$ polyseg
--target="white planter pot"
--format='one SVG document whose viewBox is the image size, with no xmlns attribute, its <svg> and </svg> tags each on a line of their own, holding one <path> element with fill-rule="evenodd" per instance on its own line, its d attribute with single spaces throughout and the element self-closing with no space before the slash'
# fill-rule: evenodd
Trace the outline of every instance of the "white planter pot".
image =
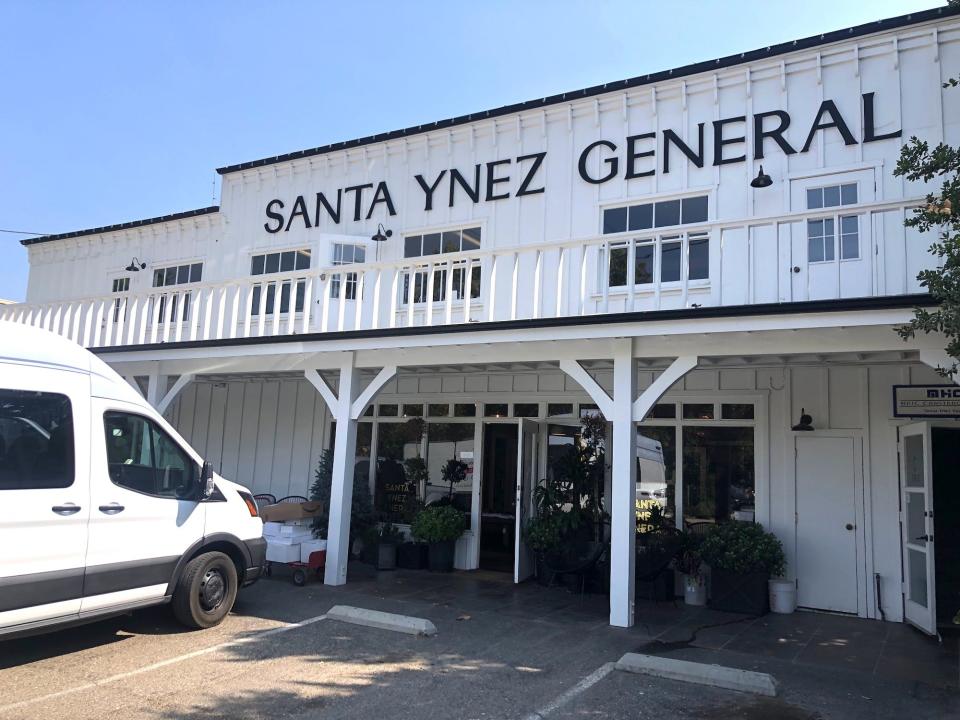
<svg viewBox="0 0 960 720">
<path fill-rule="evenodd" d="M 770 609 L 773 613 L 784 614 L 791 614 L 796 610 L 797 600 L 797 593 L 795 581 L 776 578 L 769 580 Z"/>
<path fill-rule="evenodd" d="M 686 605 L 697 606 L 705 606 L 707 597 L 706 590 L 706 585 L 702 579 L 686 575 L 684 577 L 684 597 Z"/>
</svg>

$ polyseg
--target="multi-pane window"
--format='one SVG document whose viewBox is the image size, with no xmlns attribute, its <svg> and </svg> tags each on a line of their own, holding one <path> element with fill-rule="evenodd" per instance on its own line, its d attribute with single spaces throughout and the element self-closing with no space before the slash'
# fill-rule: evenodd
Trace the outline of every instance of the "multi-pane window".
<svg viewBox="0 0 960 720">
<path fill-rule="evenodd" d="M 407 236 L 404 239 L 404 257 L 408 258 L 450 253 L 466 252 L 480 249 L 481 237 L 481 227 L 461 229 Z"/>
<path fill-rule="evenodd" d="M 608 208 L 603 211 L 603 235 L 631 231 L 640 231 L 686 224 L 706 222 L 708 218 L 708 195 L 660 201 L 613 208 Z"/>
<path fill-rule="evenodd" d="M 202 278 L 203 263 L 193 263 L 154 269 L 153 278 L 153 287 L 162 288 L 200 282 Z M 166 301 L 166 295 L 160 295 L 158 302 L 158 317 L 160 322 L 183 320 L 189 319 L 190 297 L 190 292 L 180 292 L 176 294 L 171 294 L 171 301 L 168 307 Z M 178 307 L 179 297 L 182 297 L 182 309 Z"/>
<path fill-rule="evenodd" d="M 261 275 L 290 272 L 309 269 L 311 262 L 311 252 L 308 248 L 288 251 L 266 253 L 251 256 L 251 275 Z M 295 312 L 302 312 L 305 298 L 305 279 L 286 280 L 279 283 L 280 293 L 279 313 L 288 313 L 290 308 L 291 291 L 295 297 Z M 251 301 L 251 315 L 259 315 L 261 307 L 264 304 L 264 315 L 274 314 L 276 302 L 277 283 L 262 283 L 254 286 Z M 264 287 L 266 291 L 264 298 Z"/>
<path fill-rule="evenodd" d="M 411 301 L 410 294 L 411 277 L 413 281 L 413 295 L 412 302 L 417 303 L 426 303 L 431 292 L 430 287 L 428 270 L 424 269 L 405 273 L 402 291 L 402 301 L 405 305 Z M 447 297 L 447 283 L 448 271 L 445 267 L 433 270 L 432 298 L 434 302 L 444 302 Z M 454 300 L 464 300 L 466 291 L 465 282 L 466 267 L 463 262 L 452 267 L 452 296 Z M 469 289 L 471 299 L 480 298 L 480 282 L 481 274 L 479 265 L 473 265 L 470 272 Z"/>
<path fill-rule="evenodd" d="M 129 292 L 129 277 L 121 277 L 112 279 L 112 293 L 116 294 L 121 293 Z M 126 310 L 126 298 L 122 297 L 115 297 L 113 317 L 114 322 L 118 322 Z"/>
<path fill-rule="evenodd" d="M 360 245 L 335 243 L 332 264 L 337 265 L 359 264 L 365 262 L 365 247 Z M 341 281 L 345 284 L 344 297 L 348 300 L 355 300 L 357 296 L 358 274 L 354 272 L 338 274 L 331 275 L 330 288 L 331 297 L 339 299 L 341 292 Z"/>
<path fill-rule="evenodd" d="M 829 217 L 811 219 L 807 220 L 808 263 L 834 261 L 838 255 L 841 260 L 851 260 L 860 258 L 859 237 L 859 217 L 855 215 L 836 215 Z M 856 183 L 847 183 L 806 189 L 807 210 L 835 208 L 856 204 L 858 200 L 858 188 Z"/>
<path fill-rule="evenodd" d="M 612 287 L 622 287 L 630 284 L 630 275 L 634 285 L 649 285 L 658 282 L 668 283 L 682 280 L 685 272 L 688 280 L 704 280 L 709 278 L 709 235 L 705 233 L 687 233 L 640 239 L 612 244 L 609 250 L 608 283 Z"/>
</svg>

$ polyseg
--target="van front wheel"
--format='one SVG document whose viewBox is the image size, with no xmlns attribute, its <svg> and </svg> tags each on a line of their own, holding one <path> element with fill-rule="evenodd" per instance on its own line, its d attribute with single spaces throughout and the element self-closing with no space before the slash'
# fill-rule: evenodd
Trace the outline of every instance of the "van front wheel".
<svg viewBox="0 0 960 720">
<path fill-rule="evenodd" d="M 193 628 L 203 629 L 212 627 L 220 623 L 232 608 L 236 597 L 238 582 L 236 567 L 228 556 L 220 552 L 209 552 L 196 557 L 188 563 L 178 581 L 173 594 L 172 607 L 175 617 L 184 625 Z"/>
</svg>

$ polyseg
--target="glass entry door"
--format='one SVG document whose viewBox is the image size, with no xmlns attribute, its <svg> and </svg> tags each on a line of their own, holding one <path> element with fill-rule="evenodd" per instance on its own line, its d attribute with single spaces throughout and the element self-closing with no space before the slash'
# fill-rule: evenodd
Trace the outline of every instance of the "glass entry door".
<svg viewBox="0 0 960 720">
<path fill-rule="evenodd" d="M 902 495 L 902 532 L 903 564 L 905 576 L 905 616 L 907 621 L 929 634 L 936 634 L 935 588 L 931 436 L 930 423 L 916 423 L 900 427 L 900 439 L 899 448 Z"/>
</svg>

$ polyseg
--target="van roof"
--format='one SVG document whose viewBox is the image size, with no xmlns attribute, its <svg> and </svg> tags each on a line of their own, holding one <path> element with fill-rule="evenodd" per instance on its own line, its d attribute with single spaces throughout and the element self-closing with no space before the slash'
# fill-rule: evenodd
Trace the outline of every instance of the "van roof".
<svg viewBox="0 0 960 720">
<path fill-rule="evenodd" d="M 77 344 L 63 337 L 42 329 L 14 322 L 0 322 L 0 361 L 6 360 L 58 366 L 90 373 L 91 369 L 91 361 L 96 359 L 92 354 Z"/>
</svg>

